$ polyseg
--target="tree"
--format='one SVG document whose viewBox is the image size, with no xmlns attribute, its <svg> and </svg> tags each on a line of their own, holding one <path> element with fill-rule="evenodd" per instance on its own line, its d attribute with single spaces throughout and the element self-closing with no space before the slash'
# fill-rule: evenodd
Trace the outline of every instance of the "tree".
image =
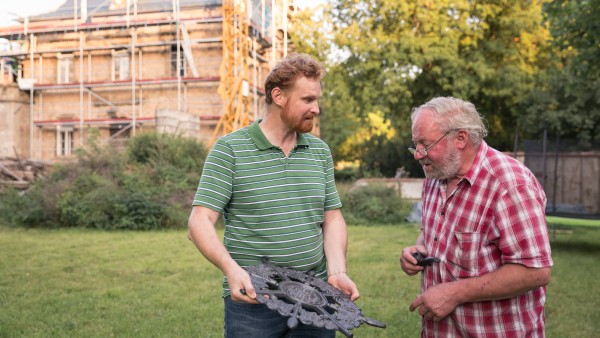
<svg viewBox="0 0 600 338">
<path fill-rule="evenodd" d="M 535 135 L 546 129 L 555 135 L 565 138 L 578 139 L 580 149 L 586 149 L 598 144 L 600 135 L 600 26 L 595 16 L 600 10 L 600 0 L 584 0 L 580 1 L 562 0 L 554 0 L 544 5 L 545 20 L 549 27 L 553 38 L 552 57 L 547 63 L 548 67 L 538 75 L 536 89 L 527 99 L 524 106 L 526 114 L 522 115 L 520 120 L 526 135 L 530 136 Z"/>
<path fill-rule="evenodd" d="M 323 87 L 324 95 L 320 101 L 321 117 L 321 136 L 328 141 L 333 153 L 334 159 L 352 160 L 357 158 L 350 153 L 353 149 L 344 143 L 353 136 L 360 125 L 356 109 L 357 105 L 355 99 L 344 82 L 347 78 L 344 72 L 332 57 L 336 53 L 335 46 L 331 41 L 333 33 L 331 24 L 330 9 L 327 5 L 322 5 L 315 8 L 307 8 L 295 16 L 294 32 L 291 36 L 293 45 L 296 50 L 310 55 L 317 58 L 326 65 L 327 75 L 324 80 Z"/>
<path fill-rule="evenodd" d="M 376 158 L 383 148 L 391 145 L 404 150 L 410 143 L 410 110 L 436 96 L 455 96 L 473 102 L 488 121 L 490 126 L 489 143 L 501 149 L 511 148 L 516 118 L 520 112 L 520 104 L 534 85 L 534 76 L 540 66 L 539 54 L 548 39 L 548 31 L 541 26 L 541 4 L 537 1 L 508 0 L 498 1 L 444 0 L 435 1 L 419 0 L 332 0 L 328 18 L 337 29 L 331 32 L 331 40 L 338 55 L 345 57 L 332 60 L 334 64 L 325 80 L 328 90 L 323 104 L 327 117 L 322 124 L 324 135 L 335 134 L 339 137 L 340 133 L 330 133 L 329 128 L 339 129 L 342 121 L 350 118 L 355 126 L 369 125 L 369 114 L 378 113 L 398 131 L 375 145 L 369 144 L 370 140 L 336 140 L 331 147 L 345 143 L 353 151 L 344 151 L 344 157 L 359 153 L 362 158 Z M 400 161 L 408 165 L 414 161 L 405 150 Z"/>
</svg>

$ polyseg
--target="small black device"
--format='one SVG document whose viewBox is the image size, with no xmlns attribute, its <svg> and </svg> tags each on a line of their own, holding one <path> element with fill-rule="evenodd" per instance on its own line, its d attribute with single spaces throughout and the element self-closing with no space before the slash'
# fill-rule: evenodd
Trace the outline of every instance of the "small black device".
<svg viewBox="0 0 600 338">
<path fill-rule="evenodd" d="M 441 259 L 434 257 L 427 257 L 423 255 L 423 254 L 419 252 L 416 252 L 411 255 L 417 260 L 417 265 L 422 266 L 429 266 L 433 263 L 439 263 Z"/>
</svg>

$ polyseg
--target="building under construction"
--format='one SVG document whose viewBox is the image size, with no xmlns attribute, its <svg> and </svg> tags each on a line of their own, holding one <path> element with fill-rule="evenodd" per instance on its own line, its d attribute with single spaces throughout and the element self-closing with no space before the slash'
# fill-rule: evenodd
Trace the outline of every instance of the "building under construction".
<svg viewBox="0 0 600 338">
<path fill-rule="evenodd" d="M 0 28 L 0 112 L 3 116 L 0 120 L 0 157 L 18 157 L 51 162 L 72 156 L 75 149 L 86 145 L 93 130 L 98 130 L 101 142 L 117 143 L 144 131 L 169 132 L 191 137 L 210 145 L 219 136 L 244 126 L 260 116 L 264 110 L 264 79 L 271 68 L 288 50 L 288 30 L 296 8 L 292 0 L 66 0 L 56 11 L 34 17 L 22 19 L 19 25 Z"/>
</svg>

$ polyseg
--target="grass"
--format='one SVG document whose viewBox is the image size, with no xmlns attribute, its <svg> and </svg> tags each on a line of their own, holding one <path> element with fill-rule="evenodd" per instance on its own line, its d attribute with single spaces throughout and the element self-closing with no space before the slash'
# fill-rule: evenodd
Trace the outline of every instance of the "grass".
<svg viewBox="0 0 600 338">
<path fill-rule="evenodd" d="M 0 227 L 0 337 L 221 337 L 219 319 L 221 315 L 218 286 L 221 274 L 202 259 L 187 239 L 185 231 L 153 232 L 102 232 L 74 229 L 52 230 L 16 230 Z"/>
<path fill-rule="evenodd" d="M 105 232 L 77 229 L 45 230 L 29 230 L 0 227 L 0 337 L 222 337 L 221 273 L 203 258 L 187 239 L 185 230 L 141 232 Z M 408 305 L 419 292 L 419 278 L 407 276 L 400 271 L 398 260 L 401 249 L 413 243 L 418 233 L 415 225 L 394 226 L 350 226 L 349 259 L 349 273 L 359 287 L 361 298 L 356 302 L 365 315 L 388 324 L 385 330 L 364 325 L 352 331 L 356 337 L 418 337 L 420 330 L 420 317 L 408 311 Z M 558 233 L 552 240 L 554 264 L 552 282 L 548 287 L 547 312 L 547 337 L 600 337 L 600 311 L 596 308 L 600 302 L 600 270 L 597 259 L 600 255 L 600 229 L 583 227 L 568 233 Z"/>
<path fill-rule="evenodd" d="M 563 227 L 593 227 L 600 228 L 600 220 L 588 219 L 580 219 L 570 218 L 551 216 L 547 216 L 547 224 L 552 225 Z"/>
<path fill-rule="evenodd" d="M 598 308 L 600 304 L 600 266 L 598 262 L 600 255 L 600 229 L 577 228 L 569 232 L 556 234 L 551 241 L 554 264 L 551 281 L 548 287 L 546 312 L 548 337 L 600 337 L 600 312 Z"/>
</svg>

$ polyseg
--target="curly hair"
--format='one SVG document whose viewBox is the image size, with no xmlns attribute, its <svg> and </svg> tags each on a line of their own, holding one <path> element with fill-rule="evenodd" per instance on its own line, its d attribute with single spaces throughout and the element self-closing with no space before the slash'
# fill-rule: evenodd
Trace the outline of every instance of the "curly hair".
<svg viewBox="0 0 600 338">
<path fill-rule="evenodd" d="M 266 103 L 269 104 L 273 103 L 272 92 L 273 88 L 279 88 L 284 91 L 292 87 L 297 79 L 301 77 L 305 77 L 311 79 L 317 79 L 321 80 L 325 74 L 325 70 L 320 63 L 307 54 L 291 53 L 279 62 L 270 72 L 265 81 L 265 85 L 264 86 L 266 94 Z"/>
</svg>

